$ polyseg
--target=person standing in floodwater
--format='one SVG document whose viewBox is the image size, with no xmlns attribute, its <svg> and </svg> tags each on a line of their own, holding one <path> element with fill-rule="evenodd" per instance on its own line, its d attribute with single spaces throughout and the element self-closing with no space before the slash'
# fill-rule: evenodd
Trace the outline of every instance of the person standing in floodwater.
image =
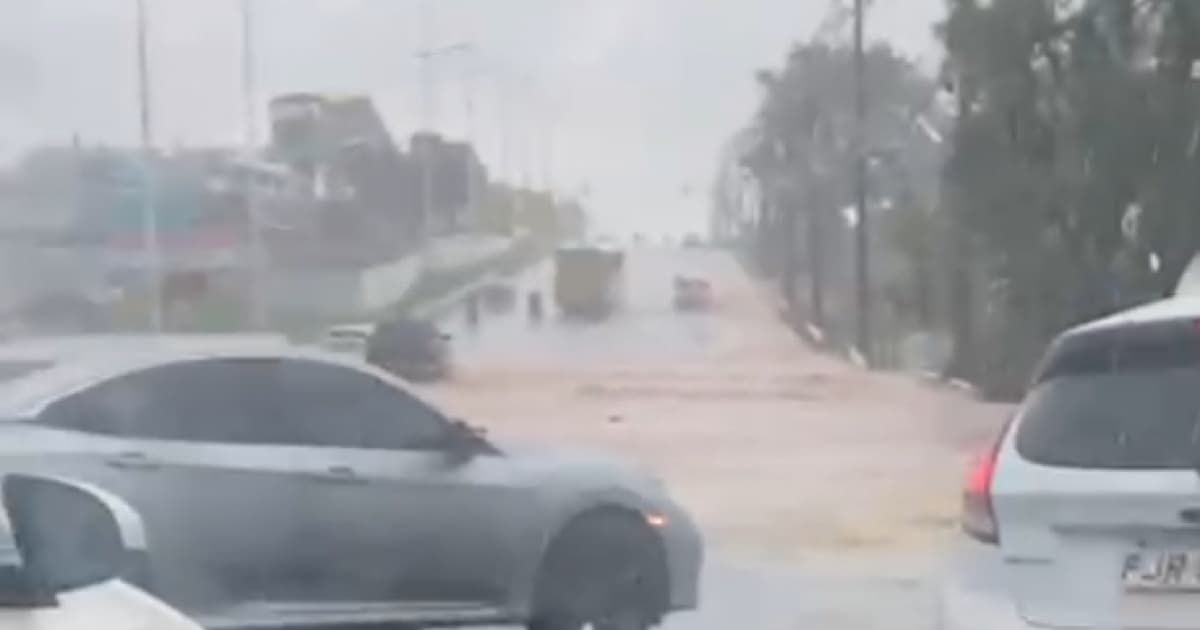
<svg viewBox="0 0 1200 630">
<path fill-rule="evenodd" d="M 467 297 L 465 303 L 465 314 L 468 325 L 474 327 L 478 325 L 480 318 L 480 312 L 479 297 L 475 292 L 471 292 Z"/>
<path fill-rule="evenodd" d="M 535 290 L 530 292 L 528 296 L 528 315 L 531 321 L 536 322 L 540 322 L 543 317 L 543 305 L 541 293 Z"/>
</svg>

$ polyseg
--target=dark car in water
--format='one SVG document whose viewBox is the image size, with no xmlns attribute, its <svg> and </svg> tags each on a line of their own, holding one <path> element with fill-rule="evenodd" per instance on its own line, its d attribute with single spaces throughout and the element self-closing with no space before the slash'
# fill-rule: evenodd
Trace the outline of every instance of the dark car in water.
<svg viewBox="0 0 1200 630">
<path fill-rule="evenodd" d="M 690 311 L 708 310 L 713 305 L 713 298 L 711 285 L 706 279 L 693 277 L 677 276 L 674 280 L 674 305 L 677 310 Z"/>
<path fill-rule="evenodd" d="M 449 336 L 441 331 L 432 322 L 406 317 L 399 317 L 378 323 L 366 340 L 365 359 L 370 363 L 410 381 L 432 381 L 447 377 L 450 372 Z"/>
</svg>

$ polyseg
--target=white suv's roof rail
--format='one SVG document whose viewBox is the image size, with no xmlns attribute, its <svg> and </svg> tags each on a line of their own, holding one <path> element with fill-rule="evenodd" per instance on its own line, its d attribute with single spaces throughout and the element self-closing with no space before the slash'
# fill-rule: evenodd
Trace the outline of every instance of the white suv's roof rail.
<svg viewBox="0 0 1200 630">
<path fill-rule="evenodd" d="M 1175 296 L 1183 296 L 1187 295 L 1196 296 L 1200 296 L 1200 251 L 1193 257 L 1185 268 L 1176 284 L 1173 294 Z"/>
<path fill-rule="evenodd" d="M 1069 330 L 1066 334 L 1078 333 L 1180 319 L 1195 318 L 1200 320 L 1200 293 L 1192 295 L 1185 295 L 1156 301 L 1115 313 L 1106 317 L 1085 323 Z"/>
</svg>

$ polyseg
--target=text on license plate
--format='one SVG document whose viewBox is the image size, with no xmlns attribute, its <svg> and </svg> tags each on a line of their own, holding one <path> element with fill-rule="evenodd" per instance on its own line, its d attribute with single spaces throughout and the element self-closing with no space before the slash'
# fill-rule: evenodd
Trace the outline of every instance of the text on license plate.
<svg viewBox="0 0 1200 630">
<path fill-rule="evenodd" d="M 1121 578 L 1125 589 L 1140 591 L 1200 591 L 1200 550 L 1178 551 L 1148 550 L 1140 550 L 1127 553 L 1124 559 Z"/>
</svg>

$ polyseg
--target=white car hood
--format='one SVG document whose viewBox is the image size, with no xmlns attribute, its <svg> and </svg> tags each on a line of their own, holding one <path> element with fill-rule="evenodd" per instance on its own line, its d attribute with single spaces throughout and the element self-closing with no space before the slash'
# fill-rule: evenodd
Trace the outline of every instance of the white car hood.
<svg viewBox="0 0 1200 630">
<path fill-rule="evenodd" d="M 166 604 L 135 587 L 118 580 L 110 581 L 58 595 L 59 605 L 53 608 L 27 609 L 0 608 L 0 630 L 203 630 L 200 626 Z"/>
</svg>

